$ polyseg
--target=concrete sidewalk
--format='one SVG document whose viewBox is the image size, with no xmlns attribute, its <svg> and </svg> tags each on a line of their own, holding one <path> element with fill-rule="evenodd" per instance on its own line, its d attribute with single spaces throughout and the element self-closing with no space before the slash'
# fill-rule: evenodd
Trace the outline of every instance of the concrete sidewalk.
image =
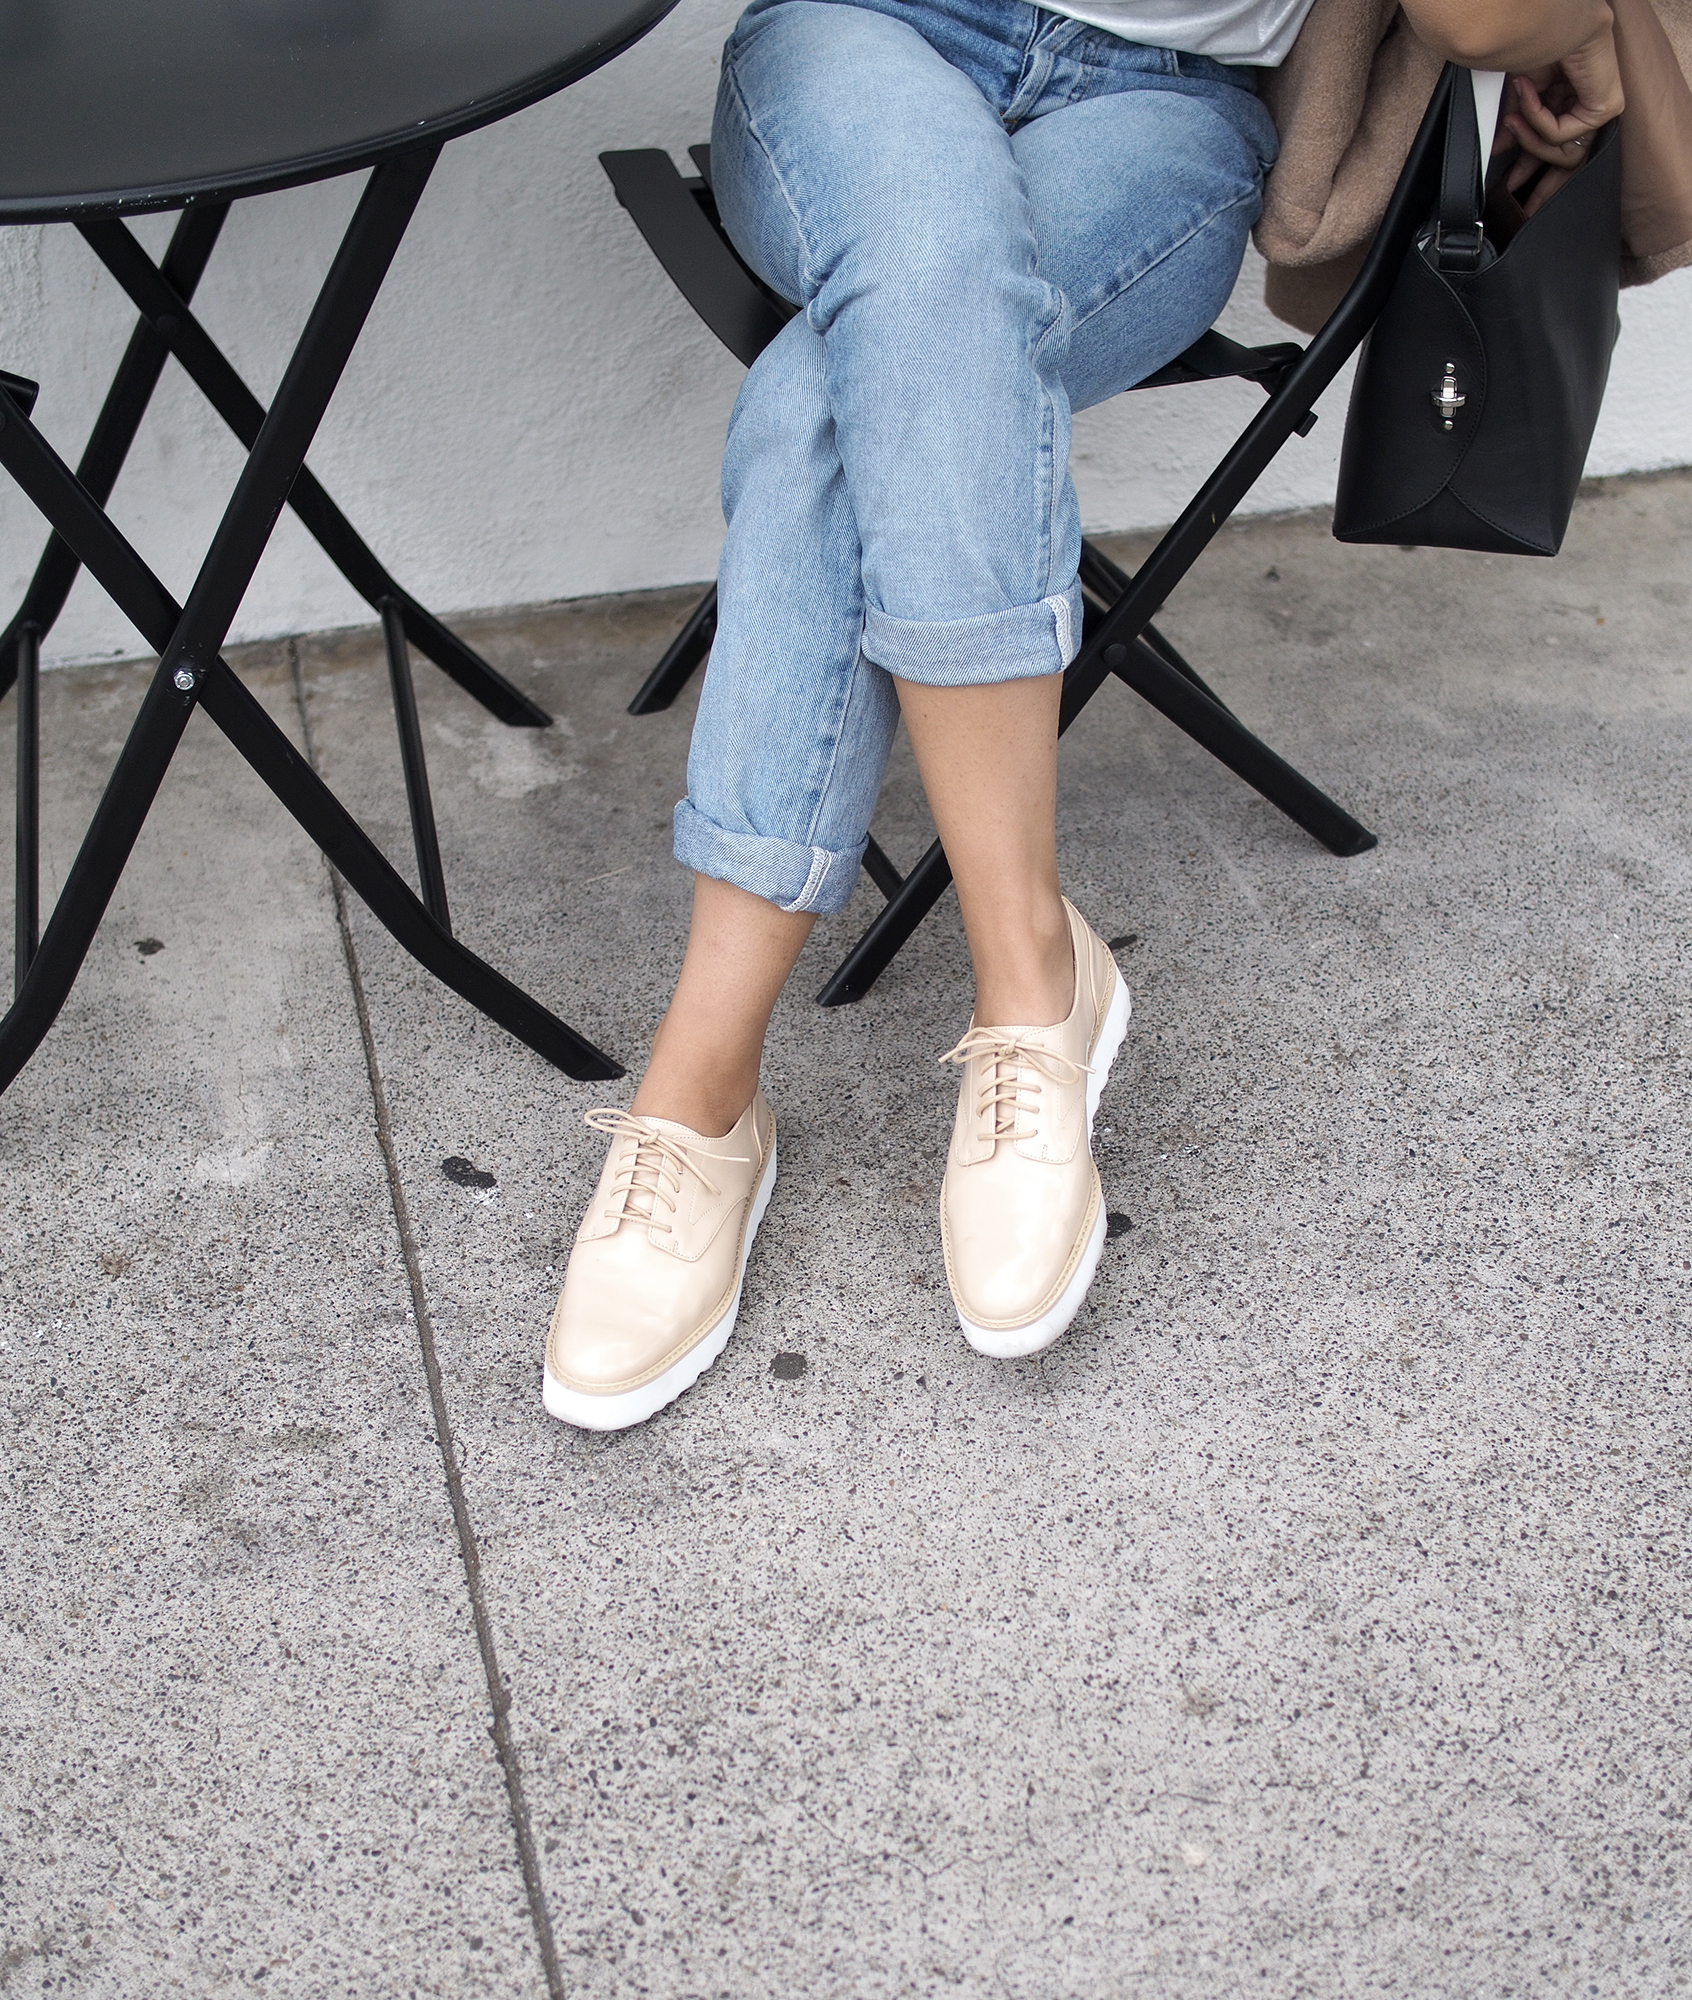
<svg viewBox="0 0 1692 2000">
<path fill-rule="evenodd" d="M 968 964 L 950 897 L 863 1006 L 824 1013 L 810 997 L 879 899 L 820 924 L 771 1041 L 783 1169 L 731 1348 L 693 1394 L 637 1432 L 594 1438 L 549 1422 L 537 1396 L 542 1332 L 599 1148 L 579 1114 L 630 1089 L 572 1085 L 434 985 L 354 903 L 341 918 L 322 862 L 204 719 L 197 720 L 64 1016 L 0 1108 L 5 1509 L 0 1995 L 547 1995 L 856 2000 L 861 1996 L 1672 1996 L 1692 1984 L 1689 1854 L 1688 1021 L 1692 990 L 1692 475 L 1594 487 L 1556 564 L 1339 547 L 1308 517 L 1230 529 L 1168 610 L 1169 632 L 1253 726 L 1381 833 L 1374 853 L 1335 861 L 1114 684 L 1065 742 L 1061 830 L 1067 887 L 1120 953 L 1136 1018 L 1098 1122 L 1108 1204 L 1126 1218 L 1072 1334 L 1042 1360 L 993 1365 L 963 1347 L 947 1299 L 934 1218 Z M 483 622 L 474 638 L 558 718 L 548 732 L 507 732 L 418 663 L 454 919 L 470 941 L 604 1047 L 637 1064 L 678 961 L 688 884 L 667 854 L 692 705 L 637 722 L 622 707 L 686 603 L 673 592 Z M 247 653 L 243 673 L 397 858 L 409 845 L 378 643 L 365 631 Z M 46 685 L 49 893 L 63 873 L 143 684 L 126 668 L 54 674 Z M 877 831 L 902 864 L 929 836 L 902 744 Z"/>
</svg>

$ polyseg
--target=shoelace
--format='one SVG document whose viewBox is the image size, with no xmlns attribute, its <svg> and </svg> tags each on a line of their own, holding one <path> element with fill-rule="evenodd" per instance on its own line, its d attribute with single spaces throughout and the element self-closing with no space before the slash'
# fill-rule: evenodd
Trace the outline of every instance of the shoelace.
<svg viewBox="0 0 1692 2000">
<path fill-rule="evenodd" d="M 667 1233 L 672 1229 L 683 1173 L 692 1172 L 709 1196 L 716 1197 L 721 1191 L 699 1164 L 700 1158 L 742 1165 L 746 1161 L 711 1155 L 640 1117 L 613 1107 L 598 1107 L 584 1114 L 586 1126 L 615 1140 L 632 1136 L 638 1141 L 615 1176 L 607 1205 L 608 1216 L 618 1222 L 630 1218 Z M 661 1202 L 669 1217 L 661 1219 L 657 1211 Z"/>
<path fill-rule="evenodd" d="M 1011 1032 L 987 1027 L 971 1027 L 955 1046 L 938 1060 L 964 1066 L 976 1057 L 985 1058 L 973 1113 L 977 1119 L 988 1119 L 991 1138 L 1017 1141 L 1037 1137 L 1038 1125 L 1024 1129 L 1020 1121 L 1025 1110 L 1033 1117 L 1042 1088 L 1041 1075 L 1059 1085 L 1072 1083 L 1091 1072 L 1088 1067 Z"/>
</svg>

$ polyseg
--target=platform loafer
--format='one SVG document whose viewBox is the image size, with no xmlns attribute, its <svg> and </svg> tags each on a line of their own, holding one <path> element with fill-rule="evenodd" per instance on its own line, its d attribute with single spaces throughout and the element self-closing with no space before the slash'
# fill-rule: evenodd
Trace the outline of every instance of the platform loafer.
<svg viewBox="0 0 1692 2000">
<path fill-rule="evenodd" d="M 944 1058 L 964 1070 L 941 1196 L 941 1230 L 947 1275 L 962 1331 L 974 1350 L 999 1359 L 1037 1354 L 1060 1338 L 1079 1309 L 1097 1268 L 1107 1228 L 1101 1187 L 1091 1152 L 1091 1126 L 1130 1017 L 1129 993 L 1106 946 L 1066 900 L 1075 962 L 1075 994 L 1069 1017 L 1054 1026 L 975 1026 Z"/>
<path fill-rule="evenodd" d="M 583 1428 L 611 1432 L 643 1421 L 691 1387 L 723 1351 L 736 1323 L 747 1261 L 773 1189 L 777 1156 L 774 1114 L 760 1090 L 735 1126 L 723 1137 L 706 1137 L 672 1121 L 605 1109 L 588 1113 L 588 1123 L 610 1137 L 608 1156 L 576 1239 L 550 1327 L 543 1376 L 543 1401 L 550 1415 Z"/>
</svg>

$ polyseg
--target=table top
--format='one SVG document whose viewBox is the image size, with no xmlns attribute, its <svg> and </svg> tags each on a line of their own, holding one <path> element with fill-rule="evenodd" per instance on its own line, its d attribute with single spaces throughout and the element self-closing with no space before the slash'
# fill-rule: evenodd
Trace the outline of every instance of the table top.
<svg viewBox="0 0 1692 2000">
<path fill-rule="evenodd" d="M 444 140 L 506 116 L 588 74 L 634 42 L 668 12 L 677 0 L 0 0 L 0 222 L 54 220 L 182 206 L 187 201 L 260 192 L 362 168 L 418 142 Z"/>
</svg>

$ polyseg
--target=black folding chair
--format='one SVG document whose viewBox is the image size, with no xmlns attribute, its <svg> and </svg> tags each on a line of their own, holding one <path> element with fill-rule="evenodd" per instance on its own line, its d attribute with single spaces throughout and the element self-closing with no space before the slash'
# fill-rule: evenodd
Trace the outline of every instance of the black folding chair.
<svg viewBox="0 0 1692 2000">
<path fill-rule="evenodd" d="M 1316 421 L 1312 406 L 1370 330 L 1438 185 L 1437 132 L 1453 72 L 1448 68 L 1429 108 L 1367 257 L 1344 298 L 1306 348 L 1292 341 L 1251 349 L 1211 330 L 1138 389 L 1242 378 L 1262 386 L 1269 399 L 1132 577 L 1084 539 L 1079 572 L 1086 608 L 1081 649 L 1066 673 L 1059 728 L 1064 731 L 1113 673 L 1339 857 L 1374 848 L 1378 838 L 1252 734 L 1151 621 L 1290 436 L 1307 435 Z M 671 279 L 718 338 L 748 367 L 797 309 L 764 286 L 737 255 L 720 222 L 711 192 L 709 147 L 688 149 L 700 177 L 684 180 L 667 153 L 659 149 L 607 152 L 599 156 L 619 198 Z M 904 877 L 872 836 L 862 865 L 888 902 L 817 995 L 822 1005 L 862 999 L 948 885 L 952 873 L 937 840 Z M 708 591 L 629 706 L 632 715 L 667 708 L 709 652 L 716 625 L 716 591 Z"/>
</svg>

